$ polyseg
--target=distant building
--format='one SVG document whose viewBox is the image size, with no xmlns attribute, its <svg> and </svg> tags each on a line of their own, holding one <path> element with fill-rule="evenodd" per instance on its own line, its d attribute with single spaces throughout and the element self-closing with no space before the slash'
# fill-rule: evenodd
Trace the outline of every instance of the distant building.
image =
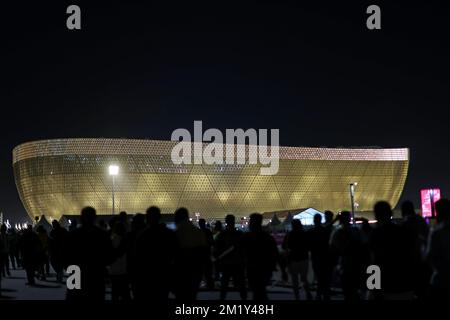
<svg viewBox="0 0 450 320">
<path fill-rule="evenodd" d="M 120 172 L 115 178 L 115 212 L 124 211 L 129 213 L 144 212 L 149 205 L 159 206 L 163 212 L 170 213 L 180 206 L 188 207 L 194 218 L 197 212 L 203 218 L 221 218 L 230 213 L 242 217 L 254 212 L 275 212 L 311 207 L 321 211 L 329 209 L 335 211 L 349 209 L 349 183 L 358 182 L 355 196 L 359 211 L 371 210 L 375 200 L 387 200 L 395 207 L 402 192 L 407 175 L 409 160 L 409 150 L 405 148 L 392 149 L 372 148 L 332 148 L 280 147 L 279 172 L 275 175 L 260 175 L 261 164 L 208 165 L 204 164 L 176 165 L 171 160 L 171 151 L 177 142 L 149 140 L 89 138 L 85 139 L 58 139 L 29 142 L 17 146 L 13 151 L 13 166 L 15 179 L 20 198 L 30 217 L 45 215 L 57 220 L 63 215 L 78 215 L 82 207 L 89 205 L 95 207 L 99 214 L 112 214 L 112 181 L 107 169 L 111 163 L 119 166 Z"/>
</svg>

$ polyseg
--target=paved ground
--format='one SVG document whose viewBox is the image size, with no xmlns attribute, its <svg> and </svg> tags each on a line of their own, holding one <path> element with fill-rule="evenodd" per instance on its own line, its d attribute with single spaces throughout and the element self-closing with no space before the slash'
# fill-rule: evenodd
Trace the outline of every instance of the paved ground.
<svg viewBox="0 0 450 320">
<path fill-rule="evenodd" d="M 32 287 L 26 285 L 26 276 L 24 270 L 11 270 L 11 277 L 2 278 L 2 287 L 0 300 L 6 299 L 21 300 L 63 300 L 65 297 L 65 293 L 66 289 L 65 284 L 58 284 L 53 274 L 46 281 L 36 280 L 36 286 Z M 268 287 L 269 297 L 272 300 L 294 300 L 294 296 L 291 289 L 288 284 L 278 283 L 276 280 L 274 285 Z M 202 289 L 198 296 L 199 300 L 215 300 L 219 299 L 219 290 L 209 291 Z M 230 300 L 239 300 L 239 294 L 236 292 L 229 292 L 227 299 Z M 110 291 L 108 288 L 107 293 L 107 299 L 110 299 Z M 301 298 L 305 299 L 304 292 L 301 292 Z M 340 295 L 335 295 L 333 298 L 340 299 Z M 275 279 L 278 277 L 275 274 Z"/>
<path fill-rule="evenodd" d="M 31 300 L 53 300 L 64 299 L 65 289 L 65 285 L 56 283 L 54 276 L 47 281 L 36 281 L 36 286 L 32 287 L 26 285 L 26 275 L 24 270 L 11 270 L 11 277 L 2 277 L 2 288 L 1 292 L 2 296 L 0 299 L 8 299 Z"/>
</svg>

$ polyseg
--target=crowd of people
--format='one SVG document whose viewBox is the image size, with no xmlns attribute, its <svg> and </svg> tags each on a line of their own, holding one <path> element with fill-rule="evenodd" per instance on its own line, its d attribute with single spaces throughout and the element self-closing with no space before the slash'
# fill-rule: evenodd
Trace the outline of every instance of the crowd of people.
<svg viewBox="0 0 450 320">
<path fill-rule="evenodd" d="M 320 214 L 314 215 L 314 227 L 304 227 L 299 219 L 293 219 L 291 228 L 279 245 L 263 225 L 263 215 L 256 213 L 250 215 L 247 232 L 237 228 L 235 215 L 228 214 L 223 222 L 217 221 L 212 228 L 203 218 L 193 223 L 186 208 L 178 208 L 174 214 L 175 230 L 162 223 L 160 209 L 152 205 L 145 214 L 135 214 L 131 219 L 124 211 L 107 223 L 96 221 L 96 210 L 90 206 L 82 209 L 79 225 L 66 230 L 56 220 L 52 221 L 52 230 L 48 233 L 42 226 L 34 228 L 30 225 L 19 233 L 2 225 L 0 232 L 0 264 L 2 277 L 9 277 L 11 268 L 23 268 L 26 272 L 28 285 L 34 285 L 37 278 L 44 280 L 50 275 L 50 265 L 56 274 L 56 281 L 63 282 L 68 265 L 78 265 L 81 271 L 81 289 L 67 290 L 67 300 L 105 300 L 106 285 L 111 286 L 112 300 L 167 301 L 172 296 L 178 301 L 195 301 L 202 285 L 208 290 L 219 289 L 221 300 L 227 299 L 231 280 L 241 299 L 246 301 L 249 290 L 254 301 L 268 300 L 267 286 L 278 276 L 280 283 L 290 283 L 296 299 L 300 299 L 303 289 L 305 299 L 329 300 L 339 287 L 346 300 L 372 299 L 440 299 L 450 297 L 450 200 L 442 199 L 435 204 L 436 224 L 432 227 L 415 211 L 412 202 L 404 202 L 401 207 L 402 220 L 392 220 L 392 207 L 386 202 L 379 202 L 373 207 L 377 223 L 373 225 L 364 219 L 352 221 L 350 212 L 344 211 L 335 216 L 331 211 L 326 211 L 324 223 Z M 381 272 L 381 289 L 367 290 L 367 267 L 377 265 Z"/>
</svg>

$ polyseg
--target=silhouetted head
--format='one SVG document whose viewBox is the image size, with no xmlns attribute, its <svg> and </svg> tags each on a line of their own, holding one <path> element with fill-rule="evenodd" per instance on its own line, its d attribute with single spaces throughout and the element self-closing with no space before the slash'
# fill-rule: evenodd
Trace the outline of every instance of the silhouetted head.
<svg viewBox="0 0 450 320">
<path fill-rule="evenodd" d="M 262 225 L 263 217 L 261 214 L 257 213 L 254 213 L 250 215 L 249 220 L 249 230 L 252 231 L 258 231 L 262 230 Z"/>
<path fill-rule="evenodd" d="M 152 206 L 148 208 L 146 212 L 146 216 L 147 224 L 151 226 L 160 224 L 159 223 L 161 218 L 161 211 L 159 207 L 155 206 Z"/>
<path fill-rule="evenodd" d="M 333 219 L 334 215 L 334 213 L 332 211 L 328 210 L 327 209 L 324 213 L 325 217 L 325 223 L 331 223 Z"/>
<path fill-rule="evenodd" d="M 86 226 L 93 226 L 95 222 L 96 216 L 96 211 L 93 207 L 87 206 L 89 207 L 86 207 L 81 210 L 81 222 L 83 227 Z"/>
<path fill-rule="evenodd" d="M 0 232 L 2 233 L 6 233 L 7 229 L 7 228 L 6 224 L 2 224 L 0 228 Z"/>
<path fill-rule="evenodd" d="M 174 219 L 176 224 L 178 224 L 184 222 L 189 221 L 189 212 L 186 208 L 182 207 L 175 211 L 175 217 Z"/>
<path fill-rule="evenodd" d="M 402 217 L 414 216 L 416 214 L 415 211 L 413 202 L 412 202 L 408 200 L 402 203 L 401 208 Z"/>
<path fill-rule="evenodd" d="M 127 214 L 125 211 L 121 211 L 118 216 L 119 216 L 119 220 L 123 223 L 127 223 L 128 219 Z"/>
<path fill-rule="evenodd" d="M 57 229 L 60 228 L 60 225 L 58 221 L 57 220 L 53 220 L 52 223 L 52 224 L 53 229 Z"/>
<path fill-rule="evenodd" d="M 198 223 L 200 228 L 203 229 L 207 228 L 206 227 L 206 220 L 202 218 L 200 219 L 199 219 Z"/>
<path fill-rule="evenodd" d="M 215 232 L 219 232 L 223 230 L 223 226 L 221 221 L 219 220 L 217 220 L 214 225 L 214 230 Z"/>
<path fill-rule="evenodd" d="M 391 207 L 389 203 L 385 201 L 380 201 L 375 204 L 374 208 L 375 218 L 376 218 L 378 222 L 383 223 L 390 222 L 391 220 L 392 215 L 392 211 Z"/>
<path fill-rule="evenodd" d="M 318 213 L 316 214 L 315 214 L 313 218 L 313 222 L 315 226 L 320 226 L 322 221 L 322 215 Z"/>
<path fill-rule="evenodd" d="M 351 213 L 348 211 L 342 211 L 339 216 L 339 220 L 340 224 L 345 225 L 346 225 L 350 224 L 351 220 Z"/>
<path fill-rule="evenodd" d="M 131 223 L 131 230 L 134 231 L 143 230 L 141 229 L 145 228 L 145 222 L 146 218 L 142 213 L 138 213 L 134 215 L 134 216 Z"/>
<path fill-rule="evenodd" d="M 235 228 L 235 223 L 236 219 L 234 215 L 230 214 L 229 214 L 225 217 L 225 221 L 227 229 L 231 230 Z"/>
<path fill-rule="evenodd" d="M 446 222 L 450 220 L 450 201 L 444 198 L 439 200 L 435 203 L 435 205 L 437 222 L 439 223 L 442 222 Z"/>
<path fill-rule="evenodd" d="M 293 219 L 291 222 L 292 231 L 301 231 L 303 228 L 303 226 L 300 219 Z"/>
</svg>

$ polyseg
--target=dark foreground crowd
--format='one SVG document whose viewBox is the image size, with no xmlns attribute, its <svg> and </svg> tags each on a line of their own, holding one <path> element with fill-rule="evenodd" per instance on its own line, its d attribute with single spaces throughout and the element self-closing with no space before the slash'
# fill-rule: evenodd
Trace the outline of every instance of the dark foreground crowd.
<svg viewBox="0 0 450 320">
<path fill-rule="evenodd" d="M 96 210 L 89 206 L 81 211 L 81 226 L 73 226 L 69 231 L 61 227 L 56 220 L 52 222 L 53 230 L 48 234 L 42 226 L 34 230 L 31 225 L 21 233 L 1 227 L 0 248 L 1 275 L 8 276 L 10 265 L 14 268 L 22 267 L 26 270 L 28 285 L 34 285 L 36 276 L 45 280 L 52 265 L 58 281 L 62 283 L 65 269 L 70 265 L 78 265 L 81 270 L 81 290 L 67 290 L 67 300 L 104 300 L 106 283 L 111 283 L 112 300 L 168 301 L 170 291 L 178 301 L 195 301 L 202 282 L 211 290 L 220 282 L 220 298 L 225 300 L 231 280 L 242 300 L 247 300 L 247 290 L 252 292 L 251 299 L 258 301 L 268 300 L 266 289 L 277 270 L 283 281 L 290 279 L 296 299 L 300 299 L 300 289 L 304 290 L 306 299 L 312 299 L 308 270 L 312 265 L 316 287 L 315 299 L 328 300 L 333 293 L 330 288 L 340 287 L 346 300 L 370 299 L 450 299 L 450 200 L 442 199 L 436 203 L 436 223 L 432 230 L 422 217 L 416 214 L 412 202 L 402 203 L 402 221 L 392 221 L 392 210 L 387 202 L 378 202 L 374 207 L 377 223 L 373 226 L 363 219 L 357 224 L 351 224 L 351 214 L 345 211 L 336 216 L 330 211 L 325 212 L 325 224 L 320 214 L 314 217 L 314 227 L 305 229 L 299 220 L 292 220 L 292 230 L 287 233 L 280 249 L 273 236 L 262 227 L 263 215 L 256 213 L 250 215 L 248 233 L 237 230 L 234 215 L 226 215 L 224 228 L 219 220 L 212 230 L 202 218 L 197 226 L 190 220 L 188 210 L 182 207 L 175 212 L 175 231 L 171 230 L 162 222 L 159 207 L 150 207 L 145 215 L 136 213 L 130 222 L 125 212 L 113 218 L 108 225 L 96 222 Z M 376 264 L 381 270 L 381 289 L 367 290 L 367 267 Z"/>
</svg>

